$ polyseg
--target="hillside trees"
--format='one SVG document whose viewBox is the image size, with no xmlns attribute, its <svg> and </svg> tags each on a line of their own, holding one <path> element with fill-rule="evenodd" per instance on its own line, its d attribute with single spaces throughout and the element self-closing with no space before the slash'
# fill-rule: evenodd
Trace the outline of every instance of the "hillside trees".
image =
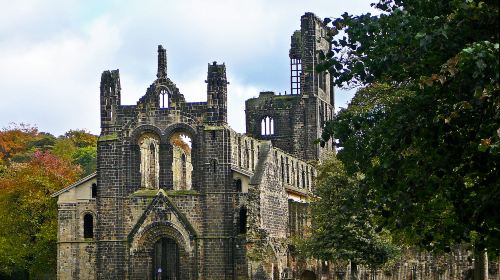
<svg viewBox="0 0 500 280">
<path fill-rule="evenodd" d="M 49 195 L 72 183 L 85 174 L 81 171 L 92 166 L 87 162 L 95 162 L 95 156 L 93 152 L 96 137 L 84 131 L 78 131 L 78 137 L 73 133 L 57 138 L 47 133 L 38 132 L 36 128 L 24 125 L 10 127 L 0 131 L 0 216 L 3 220 L 0 224 L 0 279 L 43 279 L 53 277 L 55 272 L 56 256 L 57 210 L 56 201 Z M 79 166 L 82 154 L 87 156 L 83 166 Z M 60 143 L 73 141 L 71 145 L 64 145 Z M 66 150 L 60 147 L 71 147 Z"/>
</svg>

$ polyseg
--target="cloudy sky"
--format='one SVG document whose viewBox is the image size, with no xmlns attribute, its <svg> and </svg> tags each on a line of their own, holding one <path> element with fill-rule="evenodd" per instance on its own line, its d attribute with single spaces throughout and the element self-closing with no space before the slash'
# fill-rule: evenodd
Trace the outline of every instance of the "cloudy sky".
<svg viewBox="0 0 500 280">
<path fill-rule="evenodd" d="M 143 0 L 139 1 L 63 0 L 0 0 L 0 128 L 7 127 L 11 122 L 35 125 L 41 130 L 58 136 L 71 129 L 85 129 L 99 135 L 99 84 L 101 71 L 109 69 L 120 69 L 122 92 L 122 104 L 135 104 L 155 78 L 157 45 L 161 44 L 167 49 L 168 75 L 177 85 L 188 101 L 206 101 L 206 87 L 205 81 L 208 62 L 225 62 L 229 81 L 228 94 L 230 125 L 239 132 L 244 132 L 244 100 L 258 95 L 259 91 L 270 90 L 277 92 L 289 91 L 289 62 L 288 53 L 290 36 L 293 31 L 300 28 L 300 16 L 307 11 L 314 12 L 320 17 L 338 17 L 344 12 L 359 14 L 372 11 L 369 0 L 231 0 Z M 352 94 L 337 90 L 336 106 L 344 106 Z"/>
</svg>

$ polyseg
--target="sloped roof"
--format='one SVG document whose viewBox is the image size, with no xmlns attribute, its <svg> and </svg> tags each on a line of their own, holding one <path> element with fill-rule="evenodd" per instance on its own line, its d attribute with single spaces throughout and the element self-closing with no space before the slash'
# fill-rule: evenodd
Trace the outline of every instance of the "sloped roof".
<svg viewBox="0 0 500 280">
<path fill-rule="evenodd" d="M 93 179 L 98 175 L 96 174 L 98 173 L 94 172 L 89 175 L 85 177 L 66 187 L 62 189 L 51 195 L 51 197 L 56 197 L 63 193 L 72 189 L 84 183 Z"/>
</svg>

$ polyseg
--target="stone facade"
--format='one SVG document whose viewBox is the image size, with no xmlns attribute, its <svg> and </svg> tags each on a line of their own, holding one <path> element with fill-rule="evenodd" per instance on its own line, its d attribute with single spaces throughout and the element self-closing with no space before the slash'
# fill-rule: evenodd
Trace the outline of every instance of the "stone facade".
<svg viewBox="0 0 500 280">
<path fill-rule="evenodd" d="M 156 79 L 136 105 L 122 105 L 119 70 L 104 71 L 101 77 L 100 96 L 101 132 L 98 143 L 97 172 L 54 194 L 58 198 L 59 216 L 58 247 L 58 279 L 298 279 L 304 271 L 316 271 L 317 264 L 293 261 L 288 238 L 302 232 L 307 219 L 307 204 L 316 173 L 314 166 L 332 147 L 321 148 L 312 142 L 320 136 L 322 123 L 330 118 L 333 112 L 333 90 L 329 73 L 316 73 L 315 67 L 321 52 L 329 52 L 328 28 L 313 14 L 307 13 L 301 18 L 301 30 L 293 33 L 290 54 L 295 80 L 290 83 L 291 89 L 300 87 L 300 91 L 291 90 L 290 95 L 278 95 L 267 91 L 246 102 L 246 134 L 237 133 L 227 125 L 227 90 L 226 65 L 213 62 L 207 66 L 207 102 L 187 102 L 167 73 L 166 50 L 158 46 L 158 69 Z"/>
</svg>

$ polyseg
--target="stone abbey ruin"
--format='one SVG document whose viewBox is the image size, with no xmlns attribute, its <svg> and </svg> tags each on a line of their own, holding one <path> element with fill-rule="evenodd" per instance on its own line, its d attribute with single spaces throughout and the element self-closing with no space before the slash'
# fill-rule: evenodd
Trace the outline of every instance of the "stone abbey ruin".
<svg viewBox="0 0 500 280">
<path fill-rule="evenodd" d="M 315 264 L 297 259 L 288 248 L 288 237 L 302 234 L 307 218 L 307 204 L 316 172 L 312 164 L 332 149 L 331 145 L 324 148 L 312 143 L 321 135 L 321 125 L 333 114 L 333 87 L 329 73 L 318 73 L 313 70 L 320 52 L 329 52 L 330 46 L 326 26 L 313 13 L 306 13 L 301 19 L 301 29 L 293 33 L 290 52 L 291 70 L 290 95 L 276 95 L 272 92 L 261 92 L 259 96 L 246 101 L 246 134 L 237 133 L 227 124 L 227 91 L 226 66 L 215 62 L 208 64 L 206 102 L 187 102 L 167 73 L 166 50 L 158 46 L 158 66 L 157 77 L 136 105 L 121 105 L 119 70 L 104 71 L 100 79 L 101 132 L 98 143 L 97 172 L 54 194 L 58 199 L 58 279 L 295 279 L 315 272 Z"/>
<path fill-rule="evenodd" d="M 302 16 L 300 29 L 291 35 L 290 62 L 290 95 L 277 95 L 273 92 L 264 92 L 245 102 L 246 134 L 239 134 L 229 127 L 227 120 L 227 89 L 226 66 L 215 62 L 208 64 L 207 79 L 207 100 L 203 102 L 187 102 L 167 73 L 166 49 L 158 45 L 158 66 L 156 78 L 136 105 L 122 105 L 119 70 L 105 71 L 101 75 L 100 94 L 100 115 L 101 133 L 99 137 L 96 172 L 52 195 L 58 199 L 58 234 L 57 279 L 214 279 L 341 279 L 348 276 L 336 271 L 329 262 L 299 258 L 291 244 L 290 239 L 302 236 L 308 223 L 308 207 L 316 174 L 314 165 L 333 150 L 331 142 L 322 147 L 313 142 L 320 137 L 322 124 L 333 116 L 334 94 L 332 76 L 327 72 L 316 72 L 315 67 L 320 56 L 331 51 L 329 28 L 311 12 Z M 401 266 L 396 273 L 385 277 L 389 279 L 414 279 L 411 263 L 408 267 Z"/>
</svg>

